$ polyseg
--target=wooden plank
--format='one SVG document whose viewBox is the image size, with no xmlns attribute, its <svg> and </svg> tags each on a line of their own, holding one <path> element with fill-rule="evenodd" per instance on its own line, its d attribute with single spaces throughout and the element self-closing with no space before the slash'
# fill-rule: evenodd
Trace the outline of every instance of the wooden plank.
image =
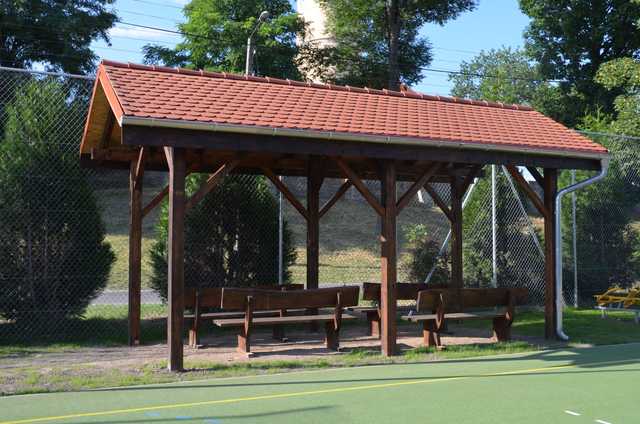
<svg viewBox="0 0 640 424">
<path fill-rule="evenodd" d="M 453 216 L 449 207 L 443 200 L 435 190 L 431 187 L 429 183 L 426 183 L 424 186 L 425 191 L 430 195 L 434 202 L 442 211 L 450 222 L 453 222 Z"/>
<path fill-rule="evenodd" d="M 186 202 L 185 210 L 188 211 L 204 198 L 207 194 L 213 190 L 223 178 L 229 174 L 239 163 L 239 160 L 233 160 L 225 164 L 221 165 L 219 169 L 208 177 L 208 178 L 196 192 Z"/>
<path fill-rule="evenodd" d="M 151 200 L 149 202 L 142 210 L 142 217 L 146 216 L 157 206 L 162 202 L 169 192 L 169 185 L 167 185 Z"/>
<path fill-rule="evenodd" d="M 439 171 L 442 166 L 439 162 L 430 166 L 412 185 L 401 197 L 398 201 L 396 205 L 396 209 L 397 213 L 400 213 L 402 209 L 408 205 L 411 200 L 424 185 L 428 183 L 433 176 Z"/>
<path fill-rule="evenodd" d="M 274 174 L 270 168 L 264 167 L 262 169 L 264 174 L 269 178 L 276 187 L 285 197 L 296 210 L 308 221 L 308 213 L 306 209 L 298 200 L 295 196 L 281 180 Z"/>
<path fill-rule="evenodd" d="M 365 185 L 359 177 L 349 166 L 342 158 L 336 157 L 334 160 L 345 175 L 352 183 L 370 205 L 376 212 L 380 217 L 384 216 L 384 208 L 380 203 Z M 395 203 L 394 208 L 395 210 Z"/>
<path fill-rule="evenodd" d="M 107 113 L 107 120 L 105 123 L 102 135 L 101 134 L 100 147 L 103 148 L 108 146 L 111 135 L 115 122 L 115 118 L 112 111 L 110 109 Z"/>
<path fill-rule="evenodd" d="M 262 325 L 293 324 L 316 322 L 329 322 L 334 320 L 334 314 L 323 314 L 321 315 L 302 315 L 278 317 L 254 317 L 251 324 L 255 326 Z M 227 319 L 217 319 L 212 322 L 217 326 L 222 327 L 237 327 L 244 324 L 244 318 L 231 318 Z M 342 319 L 357 319 L 357 317 L 343 313 Z"/>
<path fill-rule="evenodd" d="M 275 135 L 234 134 L 219 132 L 153 127 L 132 126 L 123 127 L 123 144 L 139 146 L 169 146 L 224 151 L 256 152 L 277 154 L 314 155 L 336 157 L 387 159 L 406 161 L 428 161 L 482 164 L 493 163 L 503 165 L 532 166 L 554 168 L 600 170 L 600 162 L 598 158 L 589 159 L 554 156 L 535 155 L 528 152 L 505 152 L 442 146 L 400 145 L 392 143 L 368 143 L 357 141 L 312 139 L 301 137 L 288 137 Z"/>
<path fill-rule="evenodd" d="M 506 168 L 509 172 L 518 185 L 525 193 L 543 217 L 547 217 L 549 212 L 545 204 L 535 191 L 518 171 L 515 166 L 506 166 Z"/>
<path fill-rule="evenodd" d="M 439 287 L 433 284 L 415 283 L 396 283 L 396 300 L 417 300 L 418 293 L 421 291 Z M 364 282 L 363 285 L 363 300 L 378 302 L 380 302 L 381 290 L 381 283 Z"/>
<path fill-rule="evenodd" d="M 297 309 L 331 307 L 335 306 L 337 294 L 341 293 L 342 302 L 345 307 L 358 305 L 359 286 L 344 286 L 342 287 L 323 288 L 310 290 L 297 290 L 287 291 L 235 288 L 223 288 L 221 305 L 224 310 L 241 310 L 248 296 L 252 296 L 254 301 L 254 311 L 266 310 Z"/>
<path fill-rule="evenodd" d="M 462 202 L 464 193 L 462 190 L 460 178 L 452 177 L 450 184 L 451 198 L 451 286 L 455 288 L 461 288 L 463 284 L 463 220 Z"/>
<path fill-rule="evenodd" d="M 333 206 L 353 185 L 351 181 L 346 178 L 343 183 L 332 197 L 332 198 L 327 201 L 321 208 L 319 214 L 321 219 Z"/>
<path fill-rule="evenodd" d="M 445 312 L 450 313 L 459 311 L 459 309 L 488 308 L 499 306 L 508 306 L 511 298 L 513 298 L 514 305 L 521 305 L 526 303 L 528 292 L 527 288 L 521 287 L 517 288 L 469 288 L 457 289 L 453 288 L 439 289 L 429 289 L 418 292 L 416 310 L 419 311 L 433 311 L 439 305 L 441 295 L 445 303 Z"/>
<path fill-rule="evenodd" d="M 556 248 L 555 237 L 557 229 L 555 226 L 555 199 L 557 192 L 557 178 L 558 174 L 556 169 L 544 169 L 544 203 L 545 207 L 548 212 L 544 219 L 545 261 L 545 268 L 544 272 L 545 280 L 545 339 L 552 339 L 556 337 L 555 331 L 556 323 L 556 306 L 555 299 L 557 294 L 555 288 L 556 279 L 555 278 L 555 250 Z"/>
<path fill-rule="evenodd" d="M 539 185 L 540 187 L 544 187 L 544 178 L 540 173 L 536 167 L 528 166 L 527 169 L 529 172 L 534 178 Z"/>
<path fill-rule="evenodd" d="M 387 356 L 391 356 L 397 353 L 396 343 L 397 339 L 396 317 L 397 309 L 396 300 L 397 266 L 396 223 L 397 218 L 396 203 L 396 164 L 388 161 L 384 166 L 384 176 L 381 182 L 381 187 L 383 195 L 382 235 L 381 258 L 381 298 L 380 303 L 381 337 L 382 353 Z"/>
<path fill-rule="evenodd" d="M 134 170 L 133 170 L 135 177 L 133 182 L 134 184 L 134 188 L 139 185 L 142 185 L 144 174 L 145 161 L 149 148 L 141 147 L 139 150 Z"/>
<path fill-rule="evenodd" d="M 469 313 L 464 312 L 452 313 L 445 313 L 444 317 L 447 319 L 458 320 L 490 319 L 497 317 L 502 317 L 506 315 L 506 310 L 499 311 L 492 311 Z M 408 315 L 400 317 L 404 320 L 414 322 L 420 322 L 430 320 L 437 320 L 437 314 L 417 314 L 415 315 Z"/>
<path fill-rule="evenodd" d="M 321 158 L 315 157 L 309 157 L 307 181 L 307 227 L 306 262 L 306 289 L 317 289 L 319 281 L 319 232 L 320 210 L 320 191 L 323 181 L 323 164 Z"/>
<path fill-rule="evenodd" d="M 170 371 L 183 371 L 183 342 L 182 337 L 184 306 L 184 228 L 185 206 L 185 184 L 186 172 L 185 153 L 183 149 L 168 148 L 166 151 L 170 170 L 169 197 L 168 264 L 168 299 L 169 309 L 167 327 L 168 327 L 169 367 Z"/>
<path fill-rule="evenodd" d="M 144 164 L 144 147 L 140 151 L 139 160 L 131 162 L 130 175 L 129 252 L 128 297 L 128 331 L 129 335 L 128 340 L 130 346 L 140 345 L 141 298 L 141 276 L 142 254 L 142 199 Z"/>
</svg>

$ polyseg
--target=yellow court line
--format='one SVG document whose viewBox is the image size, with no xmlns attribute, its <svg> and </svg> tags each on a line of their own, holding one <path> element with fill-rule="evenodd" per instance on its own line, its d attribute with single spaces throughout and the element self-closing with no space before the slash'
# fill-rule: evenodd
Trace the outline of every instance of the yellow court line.
<svg viewBox="0 0 640 424">
<path fill-rule="evenodd" d="M 609 365 L 634 362 L 640 360 L 640 358 L 623 360 L 596 362 L 580 364 L 571 364 L 494 373 L 482 374 L 474 376 L 466 376 L 435 378 L 429 379 L 425 378 L 408 381 L 344 387 L 329 389 L 285 393 L 218 400 L 162 405 L 82 413 L 26 419 L 0 422 L 0 424 L 23 424 L 56 421 L 68 419 L 93 417 L 172 409 L 193 407 L 197 406 L 226 404 L 260 400 L 266 400 L 295 397 L 346 392 L 422 384 L 426 384 L 483 377 L 489 377 L 520 374 L 562 369 L 600 365 Z"/>
</svg>

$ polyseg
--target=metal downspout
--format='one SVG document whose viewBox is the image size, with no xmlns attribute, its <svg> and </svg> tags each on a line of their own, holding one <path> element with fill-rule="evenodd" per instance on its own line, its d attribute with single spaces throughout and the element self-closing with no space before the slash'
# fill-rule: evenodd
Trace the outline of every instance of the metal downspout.
<svg viewBox="0 0 640 424">
<path fill-rule="evenodd" d="M 567 194 L 592 184 L 604 178 L 607 174 L 609 166 L 609 158 L 601 158 L 601 170 L 599 174 L 580 182 L 569 186 L 559 191 L 556 196 L 555 201 L 556 214 L 555 219 L 555 228 L 556 226 L 555 239 L 556 248 L 555 255 L 555 274 L 556 280 L 555 284 L 556 298 L 556 336 L 560 339 L 566 341 L 570 339 L 563 331 L 563 303 L 562 258 L 563 253 L 562 244 L 561 211 L 561 205 L 563 196 Z"/>
</svg>

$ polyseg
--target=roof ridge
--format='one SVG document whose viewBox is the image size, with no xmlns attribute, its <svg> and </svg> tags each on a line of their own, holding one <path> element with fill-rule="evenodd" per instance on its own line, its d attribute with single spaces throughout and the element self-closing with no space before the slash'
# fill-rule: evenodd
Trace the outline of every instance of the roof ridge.
<svg viewBox="0 0 640 424">
<path fill-rule="evenodd" d="M 295 86 L 302 86 L 320 89 L 326 89 L 336 91 L 342 91 L 363 93 L 435 101 L 505 109 L 525 111 L 533 111 L 534 109 L 529 106 L 486 101 L 482 100 L 474 100 L 457 97 L 433 95 L 425 94 L 409 90 L 401 92 L 384 89 L 380 90 L 376 89 L 337 85 L 326 83 L 322 83 L 304 82 L 295 80 L 252 76 L 223 72 L 216 72 L 184 68 L 137 64 L 129 62 L 127 63 L 108 60 L 101 60 L 101 66 L 110 66 L 115 67 L 176 74 L 181 74 L 233 80 L 242 80 L 255 82 Z"/>
</svg>

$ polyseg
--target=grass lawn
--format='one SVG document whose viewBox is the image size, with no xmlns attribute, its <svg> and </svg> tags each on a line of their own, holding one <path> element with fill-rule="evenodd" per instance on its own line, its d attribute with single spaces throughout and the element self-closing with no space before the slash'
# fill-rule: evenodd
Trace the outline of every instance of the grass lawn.
<svg viewBox="0 0 640 424">
<path fill-rule="evenodd" d="M 10 378 L 13 389 L 5 394 L 74 390 L 112 386 L 145 384 L 231 376 L 277 373 L 301 369 L 316 369 L 392 363 L 408 363 L 534 351 L 546 348 L 535 343 L 519 341 L 507 343 L 450 346 L 444 351 L 422 348 L 406 350 L 399 356 L 391 358 L 382 357 L 377 349 L 353 349 L 341 355 L 327 357 L 285 361 L 254 360 L 244 363 L 223 363 L 186 360 L 185 366 L 190 372 L 179 374 L 165 372 L 165 362 L 152 362 L 128 369 L 115 369 L 93 366 L 68 364 L 51 367 L 44 371 L 39 368 L 26 367 L 3 374 L 0 370 L 0 386 L 6 386 Z M 123 346 L 126 342 L 126 308 L 95 307 L 87 315 L 85 331 L 101 324 L 99 335 L 111 328 L 114 337 L 97 339 L 88 332 L 69 334 L 67 340 L 51 345 L 46 342 L 16 343 L 0 346 L 0 357 L 38 355 L 94 346 Z M 600 319 L 599 311 L 568 309 L 565 313 L 565 328 L 571 339 L 570 345 L 604 345 L 640 342 L 640 326 L 635 324 L 629 314 L 616 313 L 607 319 Z M 542 312 L 531 311 L 518 314 L 513 329 L 514 334 L 540 337 L 545 329 Z M 143 342 L 163 342 L 165 335 L 164 320 L 147 320 L 143 322 Z M 162 305 L 143 309 L 143 315 L 147 318 L 162 316 L 163 311 Z M 472 325 L 483 325 L 466 322 Z"/>
</svg>

